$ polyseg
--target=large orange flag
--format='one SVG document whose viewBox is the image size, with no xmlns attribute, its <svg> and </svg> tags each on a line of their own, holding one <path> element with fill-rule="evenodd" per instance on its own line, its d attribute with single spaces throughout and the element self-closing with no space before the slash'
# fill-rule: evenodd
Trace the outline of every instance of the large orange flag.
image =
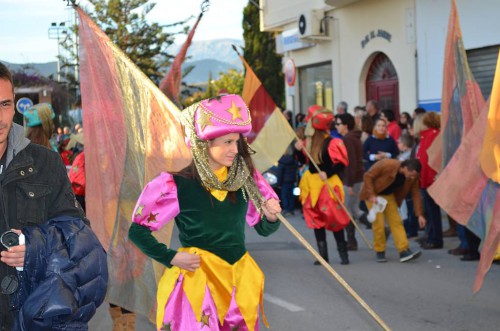
<svg viewBox="0 0 500 331">
<path fill-rule="evenodd" d="M 474 122 L 483 108 L 485 101 L 480 89 L 471 72 L 469 67 L 466 53 L 463 42 L 458 13 L 455 0 L 452 0 L 448 28 L 444 57 L 443 76 L 443 83 L 441 107 L 441 133 L 434 141 L 428 151 L 430 167 L 439 172 L 445 167 L 457 149 L 466 133 L 471 129 Z"/>
<path fill-rule="evenodd" d="M 81 8 L 76 7 L 80 20 L 79 28 L 81 87 L 82 96 L 86 171 L 86 194 L 87 214 L 93 228 L 108 254 L 109 279 L 107 301 L 155 319 L 156 285 L 163 272 L 163 267 L 145 256 L 128 240 L 128 231 L 136 201 L 146 183 L 163 171 L 178 171 L 189 163 L 191 156 L 184 142 L 184 135 L 178 119 L 181 111 L 118 49 Z M 161 242 L 170 243 L 171 226 L 156 234 Z"/>
<path fill-rule="evenodd" d="M 201 13 L 198 18 L 190 32 L 186 40 L 178 53 L 175 58 L 168 72 L 166 77 L 160 82 L 160 88 L 170 100 L 175 100 L 179 106 L 180 104 L 180 97 L 179 99 L 180 86 L 182 75 L 182 64 L 186 56 L 188 48 L 191 44 L 196 29 L 204 13 Z"/>
<path fill-rule="evenodd" d="M 480 157 L 481 157 L 481 166 L 487 177 L 500 184 L 500 63 L 498 63 L 496 70 L 494 83 L 492 89 L 487 125 L 483 144 Z"/>
<path fill-rule="evenodd" d="M 500 77 L 500 54 L 499 54 L 493 86 L 491 95 L 488 115 L 481 115 L 487 118 L 484 128 L 485 132 L 480 155 L 480 164 L 485 176 L 488 180 L 487 186 L 483 193 L 482 200 L 484 206 L 482 215 L 485 222 L 483 240 L 483 246 L 481 252 L 481 258 L 478 267 L 474 289 L 476 292 L 482 286 L 483 280 L 491 265 L 493 259 L 498 249 L 500 242 L 500 196 L 499 192 L 500 174 Z"/>
<path fill-rule="evenodd" d="M 252 148 L 256 151 L 253 160 L 256 166 L 259 171 L 265 171 L 277 162 L 285 152 L 290 143 L 295 139 L 295 133 L 282 113 L 267 92 L 261 82 L 252 69 L 244 59 L 233 46 L 245 66 L 246 70 L 245 80 L 242 94 L 242 98 L 248 106 L 252 117 L 252 131 L 248 138 Z"/>
</svg>

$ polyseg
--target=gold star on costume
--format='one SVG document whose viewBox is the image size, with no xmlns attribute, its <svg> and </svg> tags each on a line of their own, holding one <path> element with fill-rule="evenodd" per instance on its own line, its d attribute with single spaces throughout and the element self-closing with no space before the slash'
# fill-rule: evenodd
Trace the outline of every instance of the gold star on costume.
<svg viewBox="0 0 500 331">
<path fill-rule="evenodd" d="M 201 322 L 201 328 L 204 328 L 202 327 L 206 326 L 210 327 L 209 322 L 210 315 L 205 314 L 205 312 L 202 312 L 202 315 L 200 320 Z"/>
<path fill-rule="evenodd" d="M 210 119 L 210 116 L 203 111 L 201 109 L 199 112 L 199 116 L 197 120 L 198 125 L 201 127 L 201 131 L 204 131 L 205 127 L 208 125 L 214 126 Z"/>
<path fill-rule="evenodd" d="M 243 120 L 241 113 L 241 108 L 236 106 L 234 102 L 232 102 L 232 106 L 229 109 L 225 110 L 231 114 L 232 114 L 232 119 L 233 121 L 238 118 L 241 118 L 239 119 Z"/>
<path fill-rule="evenodd" d="M 78 166 L 73 166 L 72 170 L 74 171 L 72 172 L 76 172 L 80 169 L 79 168 Z"/>
<path fill-rule="evenodd" d="M 135 216 L 142 216 L 142 214 L 144 207 L 143 205 L 139 205 L 136 211 Z"/>
</svg>

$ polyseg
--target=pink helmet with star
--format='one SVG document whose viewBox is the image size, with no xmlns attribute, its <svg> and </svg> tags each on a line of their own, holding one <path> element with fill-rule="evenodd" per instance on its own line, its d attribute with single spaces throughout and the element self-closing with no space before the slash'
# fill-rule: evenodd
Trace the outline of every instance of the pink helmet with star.
<svg viewBox="0 0 500 331">
<path fill-rule="evenodd" d="M 197 104 L 194 114 L 194 126 L 198 137 L 203 140 L 210 140 L 231 133 L 240 133 L 246 137 L 251 131 L 252 127 L 250 113 L 247 106 L 243 100 L 239 95 L 227 94 L 204 100 Z"/>
</svg>

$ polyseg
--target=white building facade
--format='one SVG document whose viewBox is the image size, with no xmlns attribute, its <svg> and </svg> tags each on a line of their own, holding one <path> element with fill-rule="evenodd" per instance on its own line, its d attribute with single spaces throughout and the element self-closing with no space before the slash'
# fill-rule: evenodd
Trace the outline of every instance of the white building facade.
<svg viewBox="0 0 500 331">
<path fill-rule="evenodd" d="M 367 100 L 373 99 L 378 101 L 382 108 L 392 108 L 398 113 L 406 111 L 410 113 L 418 106 L 431 110 L 440 110 L 444 51 L 451 0 L 260 0 L 261 14 L 261 30 L 276 32 L 277 52 L 283 54 L 283 62 L 287 78 L 286 95 L 287 108 L 297 113 L 305 113 L 311 104 L 320 104 L 332 110 L 339 101 L 347 102 L 351 111 L 355 105 L 365 105 Z M 500 11 L 500 0 L 457 0 L 464 42 L 472 69 L 487 97 L 490 91 L 500 43 L 500 21 L 493 16 Z M 293 72 L 291 63 L 295 64 L 296 80 L 290 79 Z"/>
</svg>

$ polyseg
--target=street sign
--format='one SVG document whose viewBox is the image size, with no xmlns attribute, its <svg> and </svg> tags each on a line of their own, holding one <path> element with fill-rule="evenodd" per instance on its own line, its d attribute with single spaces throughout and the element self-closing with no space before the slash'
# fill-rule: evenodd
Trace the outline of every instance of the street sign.
<svg viewBox="0 0 500 331">
<path fill-rule="evenodd" d="M 33 101 L 30 99 L 26 97 L 22 97 L 17 101 L 16 106 L 17 111 L 22 114 L 27 110 L 33 106 Z"/>
</svg>

